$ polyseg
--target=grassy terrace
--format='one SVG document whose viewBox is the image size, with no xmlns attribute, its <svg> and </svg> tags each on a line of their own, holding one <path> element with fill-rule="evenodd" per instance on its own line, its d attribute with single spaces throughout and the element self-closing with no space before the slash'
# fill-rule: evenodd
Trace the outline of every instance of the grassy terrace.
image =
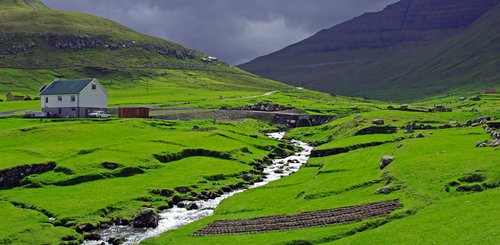
<svg viewBox="0 0 500 245">
<path fill-rule="evenodd" d="M 144 75 L 138 75 L 131 78 L 125 78 L 118 74 L 99 77 L 99 81 L 104 85 L 110 95 L 109 102 L 111 107 L 122 106 L 153 105 L 165 108 L 176 107 L 186 107 L 206 109 L 216 109 L 226 106 L 230 108 L 247 105 L 252 105 L 259 102 L 277 103 L 286 106 L 295 107 L 311 114 L 335 114 L 344 115 L 371 110 L 384 107 L 382 103 L 338 96 L 334 97 L 323 93 L 307 90 L 298 90 L 282 84 L 243 73 L 227 73 L 219 71 L 193 71 L 158 69 L 151 69 L 143 72 L 149 72 L 150 77 Z M 5 95 L 10 91 L 18 91 L 19 93 L 36 97 L 38 89 L 43 83 L 51 82 L 54 77 L 79 77 L 79 73 L 69 69 L 62 69 L 57 72 L 40 70 L 34 71 L 22 71 L 15 69 L 0 69 L 0 82 L 6 86 L 0 86 L 0 98 L 5 99 Z M 40 110 L 40 101 L 22 101 L 20 102 L 0 102 L 0 113 L 15 112 L 21 115 L 23 110 Z M 277 91 L 269 96 L 263 96 L 266 92 Z M 12 85 L 9 81 L 25 81 Z M 135 69 L 128 72 L 137 72 Z"/>
<path fill-rule="evenodd" d="M 464 229 L 474 231 L 473 235 L 460 235 L 460 243 L 492 244 L 499 238 L 487 224 L 498 224 L 498 213 L 484 212 L 498 205 L 498 188 L 489 188 L 479 192 L 459 192 L 452 185 L 446 193 L 446 184 L 455 181 L 462 186 L 484 185 L 495 186 L 500 182 L 500 169 L 497 161 L 499 154 L 494 148 L 476 148 L 473 143 L 490 138 L 480 127 L 421 130 L 427 137 L 418 139 L 402 132 L 401 127 L 412 121 L 435 126 L 455 121 L 462 122 L 485 115 L 500 117 L 496 96 L 482 96 L 483 100 L 476 102 L 467 101 L 444 104 L 453 107 L 454 111 L 445 113 L 411 112 L 380 109 L 386 107 L 383 103 L 336 97 L 305 90 L 285 90 L 268 96 L 250 97 L 240 94 L 236 99 L 212 98 L 200 89 L 199 97 L 185 103 L 201 108 L 234 107 L 263 101 L 295 106 L 309 113 L 336 113 L 342 117 L 327 124 L 316 127 L 292 129 L 286 136 L 317 144 L 316 150 L 347 148 L 348 152 L 311 158 L 308 164 L 297 173 L 263 187 L 247 191 L 224 201 L 212 216 L 145 242 L 147 244 L 194 244 L 199 243 L 216 244 L 234 242 L 249 244 L 290 243 L 296 240 L 302 240 L 312 243 L 365 243 L 370 240 L 385 243 L 401 243 L 420 240 L 441 242 L 447 241 L 449 234 L 460 234 Z M 8 169 L 26 164 L 56 162 L 56 169 L 37 175 L 31 175 L 23 180 L 20 187 L 0 191 L 0 204 L 6 221 L 0 224 L 0 241 L 7 243 L 33 243 L 43 237 L 45 243 L 59 243 L 64 236 L 82 237 L 73 228 L 81 222 L 96 223 L 118 217 L 130 218 L 144 206 L 159 208 L 165 205 L 165 198 L 151 193 L 154 189 L 172 189 L 178 186 L 192 186 L 195 192 L 206 190 L 216 191 L 224 186 L 241 182 L 241 174 L 252 169 L 251 164 L 263 159 L 278 143 L 264 136 L 260 130 L 273 129 L 272 125 L 251 120 L 230 122 L 192 121 L 126 120 L 65 120 L 0 118 L 1 156 L 0 169 Z M 269 215 L 298 213 L 393 199 L 401 199 L 403 207 L 387 218 L 377 218 L 355 223 L 298 230 L 247 235 L 195 237 L 189 235 L 214 220 L 255 217 Z M 153 155 L 163 156 L 181 153 L 187 149 L 201 149 L 219 153 L 212 156 L 188 156 L 164 164 Z M 394 127 L 398 132 L 365 131 L 373 126 L 372 119 L 383 119 L 386 123 L 380 128 Z M 394 155 L 396 160 L 384 170 L 377 169 L 381 155 Z M 392 193 L 385 195 L 374 195 L 375 190 L 382 187 L 392 187 Z M 464 177 L 475 173 L 481 176 L 479 183 L 463 181 Z M 117 169 L 106 169 L 104 162 L 118 163 Z M 38 102 L 8 102 L 0 105 L 20 105 Z M 404 231 L 416 226 L 425 228 L 414 229 L 410 237 L 405 235 Z M 111 93 L 134 91 L 111 89 Z M 470 108 L 480 108 L 480 112 L 469 112 Z M 199 125 L 202 130 L 193 130 L 193 125 Z M 213 182 L 213 176 L 225 176 Z M 428 108 L 432 102 L 419 105 Z M 231 156 L 221 158 L 221 153 Z M 48 219 L 55 216 L 55 222 Z M 382 144 L 371 145 L 374 141 Z"/>
<path fill-rule="evenodd" d="M 144 205 L 158 208 L 166 204 L 165 199 L 150 192 L 155 189 L 172 189 L 179 186 L 192 186 L 194 192 L 205 190 L 216 191 L 223 186 L 240 182 L 242 173 L 252 169 L 251 165 L 270 153 L 264 148 L 272 149 L 278 144 L 262 134 L 259 130 L 274 129 L 270 125 L 250 120 L 231 123 L 220 123 L 216 125 L 206 121 L 186 122 L 143 120 L 42 120 L 0 119 L 0 134 L 3 139 L 0 154 L 2 158 L 0 169 L 6 169 L 27 164 L 55 162 L 57 167 L 52 171 L 37 175 L 30 175 L 22 180 L 23 187 L 0 190 L 0 200 L 2 221 L 0 225 L 0 242 L 29 243 L 36 243 L 40 237 L 44 237 L 46 243 L 58 243 L 62 237 L 69 235 L 79 237 L 74 230 L 74 225 L 83 222 L 96 223 L 118 217 L 125 217 L 129 219 Z M 152 155 L 166 155 L 179 153 L 189 149 L 202 149 L 212 152 L 213 156 L 182 155 L 178 160 L 162 163 Z M 117 163 L 116 169 L 105 168 L 104 162 Z M 45 214 L 55 217 L 54 223 Z M 193 125 L 198 125 L 201 129 L 193 130 Z M 214 180 L 212 176 L 223 176 Z M 226 154 L 222 159 L 219 154 Z"/>
<path fill-rule="evenodd" d="M 49 10 L 41 2 L 30 0 L 0 0 L 0 51 L 10 53 L 0 58 L 0 100 L 11 91 L 36 98 L 40 87 L 56 78 L 69 79 L 96 76 L 108 91 L 110 107 L 150 105 L 170 109 L 202 111 L 206 109 L 231 108 L 265 102 L 291 107 L 310 114 L 336 114 L 338 118 L 322 126 L 291 129 L 285 138 L 302 140 L 317 146 L 310 161 L 294 174 L 259 188 L 248 190 L 223 201 L 212 216 L 145 241 L 144 244 L 495 244 L 499 241 L 500 214 L 497 210 L 500 202 L 500 150 L 490 147 L 475 147 L 475 143 L 491 138 L 481 127 L 416 130 L 413 134 L 424 133 L 425 138 L 415 138 L 400 129 L 410 122 L 435 127 L 455 121 L 461 123 L 487 115 L 500 119 L 500 95 L 480 95 L 480 101 L 458 100 L 461 94 L 470 95 L 484 86 L 497 88 L 497 82 L 484 83 L 469 75 L 449 84 L 428 72 L 439 84 L 417 91 L 410 91 L 404 86 L 386 88 L 405 93 L 391 94 L 391 98 L 408 98 L 424 94 L 433 95 L 451 84 L 459 86 L 451 95 L 432 97 L 410 103 L 410 108 L 432 108 L 435 104 L 452 108 L 453 112 L 412 112 L 385 109 L 390 103 L 338 96 L 296 88 L 256 76 L 221 62 L 205 63 L 200 60 L 207 55 L 171 42 L 143 35 L 117 23 L 98 17 L 72 12 Z M 0 172 L 22 173 L 25 178 L 0 179 L 0 244 L 77 244 L 83 241 L 83 235 L 76 232 L 76 225 L 87 222 L 96 225 L 119 218 L 130 219 L 140 210 L 149 207 L 159 210 L 167 208 L 174 194 L 187 198 L 204 191 L 217 192 L 230 186 L 244 186 L 259 178 L 253 165 L 267 161 L 288 146 L 264 136 L 265 130 L 277 130 L 278 126 L 253 120 L 224 122 L 200 121 L 169 121 L 149 119 L 109 119 L 105 120 L 25 119 L 9 116 L 22 114 L 24 110 L 40 110 L 40 101 L 0 102 Z M 258 217 L 267 215 L 294 214 L 398 198 L 403 206 L 388 216 L 353 223 L 288 231 L 241 235 L 195 237 L 190 235 L 214 220 Z M 393 155 L 395 160 L 383 170 L 378 169 L 382 155 Z M 373 192 L 382 187 L 391 187 L 392 193 L 377 195 Z M 73 48 L 83 40 L 100 44 Z M 253 180 L 244 182 L 242 174 L 254 172 Z M 383 127 L 372 124 L 373 119 L 384 119 Z M 181 193 L 177 187 L 189 187 L 193 193 Z M 496 74 L 492 64 L 482 74 Z M 403 62 L 395 62 L 405 67 L 401 71 L 411 68 Z M 492 34 L 495 28 L 480 28 Z M 159 195 L 174 189 L 173 195 Z M 424 52 L 418 61 L 426 61 Z M 423 70 L 433 62 L 424 62 Z M 461 79 L 471 84 L 461 86 Z M 475 63 L 473 58 L 462 64 Z M 403 82 L 414 86 L 411 79 Z M 400 103 L 391 103 L 396 109 Z M 451 67 L 452 63 L 440 62 Z"/>
<path fill-rule="evenodd" d="M 378 118 L 384 119 L 388 125 L 399 127 L 413 121 L 436 125 L 456 120 L 460 122 L 479 117 L 481 113 L 458 112 L 444 113 L 428 113 L 374 110 L 356 119 L 351 115 L 319 127 L 294 129 L 286 135 L 290 138 L 297 138 L 320 144 L 317 149 L 327 149 L 352 146 L 362 143 L 384 141 L 405 136 L 403 140 L 352 150 L 346 153 L 311 158 L 308 164 L 295 174 L 260 188 L 247 191 L 224 201 L 215 211 L 215 215 L 145 242 L 145 244 L 217 244 L 230 243 L 253 244 L 313 244 L 321 243 L 344 244 L 398 244 L 449 243 L 452 236 L 457 244 L 493 244 L 500 238 L 495 230 L 500 216 L 495 210 L 500 202 L 499 188 L 485 188 L 480 192 L 460 192 L 453 185 L 446 191 L 447 184 L 455 181 L 461 186 L 498 186 L 500 182 L 499 152 L 494 148 L 476 148 L 473 143 L 490 138 L 481 127 L 417 130 L 413 135 L 423 131 L 425 138 L 409 138 L 410 134 L 400 132 L 389 134 L 370 134 L 353 136 L 357 131 L 371 125 L 371 120 Z M 189 235 L 215 220 L 246 218 L 283 214 L 291 214 L 360 204 L 399 198 L 404 206 L 386 218 L 376 218 L 349 224 L 276 232 L 242 235 L 194 237 Z M 393 155 L 396 160 L 382 171 L 377 166 L 382 155 Z M 393 191 L 389 194 L 375 195 L 375 190 L 389 186 Z M 470 175 L 479 175 L 479 179 L 471 180 Z M 490 110 L 490 114 L 498 116 L 498 111 Z M 494 104 L 489 104 L 487 108 L 499 108 Z"/>
</svg>

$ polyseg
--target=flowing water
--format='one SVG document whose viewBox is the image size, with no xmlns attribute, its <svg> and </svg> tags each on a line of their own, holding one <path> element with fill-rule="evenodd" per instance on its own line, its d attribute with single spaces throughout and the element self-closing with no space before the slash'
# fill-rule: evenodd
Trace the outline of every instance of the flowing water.
<svg viewBox="0 0 500 245">
<path fill-rule="evenodd" d="M 281 159 L 275 159 L 272 164 L 266 167 L 263 172 L 267 174 L 264 178 L 262 182 L 257 182 L 245 189 L 236 190 L 222 195 L 212 200 L 202 200 L 193 202 L 200 208 L 197 210 L 188 210 L 184 208 L 175 207 L 163 211 L 159 213 L 160 219 L 158 227 L 154 228 L 134 228 L 131 226 L 121 226 L 115 225 L 108 229 L 98 231 L 102 238 L 102 241 L 85 241 L 84 244 L 89 245 L 100 244 L 112 237 L 122 237 L 126 239 L 125 244 L 135 244 L 146 239 L 158 236 L 166 231 L 173 230 L 201 219 L 205 217 L 213 215 L 215 208 L 225 199 L 246 190 L 256 188 L 289 175 L 299 170 L 302 165 L 306 163 L 313 148 L 305 143 L 297 140 L 290 141 L 296 146 L 303 149 L 291 156 Z M 285 132 L 269 133 L 268 136 L 275 139 L 282 140 L 284 136 Z"/>
</svg>

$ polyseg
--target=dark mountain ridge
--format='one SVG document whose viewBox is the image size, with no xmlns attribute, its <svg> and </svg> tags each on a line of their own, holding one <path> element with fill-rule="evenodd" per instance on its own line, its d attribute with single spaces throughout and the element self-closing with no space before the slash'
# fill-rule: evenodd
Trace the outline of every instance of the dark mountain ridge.
<svg viewBox="0 0 500 245">
<path fill-rule="evenodd" d="M 398 64 L 386 61 L 405 52 L 407 59 L 421 55 L 422 49 L 415 53 L 409 53 L 419 48 L 435 45 L 460 33 L 467 29 L 480 18 L 497 6 L 500 0 L 443 0 L 439 1 L 431 0 L 403 0 L 390 5 L 380 12 L 364 14 L 351 20 L 321 31 L 309 38 L 266 56 L 261 57 L 240 66 L 246 70 L 270 78 L 282 81 L 292 85 L 299 85 L 314 89 L 351 96 L 366 95 L 379 99 L 390 99 L 405 100 L 417 98 L 418 92 L 412 95 L 400 94 L 394 96 L 391 86 L 396 85 L 406 78 L 400 74 L 397 79 L 387 80 L 385 74 L 387 70 L 394 70 Z M 450 83 L 449 87 L 444 86 L 438 91 L 433 91 L 434 94 L 447 89 L 452 89 L 454 85 Z M 426 80 L 421 82 L 422 88 L 426 88 L 430 82 L 437 82 Z M 377 66 L 378 70 L 373 69 L 374 65 L 382 61 L 384 65 Z M 367 67 L 372 67 L 369 72 L 358 71 Z M 421 71 L 420 75 L 424 76 L 427 71 Z M 375 86 L 377 91 L 367 88 Z M 490 18 L 486 21 L 495 21 Z M 415 77 L 419 74 L 411 74 Z M 447 49 L 446 45 L 441 48 Z M 412 88 L 418 87 L 413 84 Z"/>
</svg>

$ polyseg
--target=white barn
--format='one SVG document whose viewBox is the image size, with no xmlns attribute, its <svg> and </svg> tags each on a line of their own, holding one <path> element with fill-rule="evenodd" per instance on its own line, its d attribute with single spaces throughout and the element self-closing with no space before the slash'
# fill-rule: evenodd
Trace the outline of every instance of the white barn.
<svg viewBox="0 0 500 245">
<path fill-rule="evenodd" d="M 55 80 L 47 86 L 42 87 L 40 94 L 41 104 L 42 111 L 48 114 L 49 117 L 60 117 L 65 118 L 69 117 L 74 118 L 88 117 L 88 114 L 95 111 L 103 111 L 107 112 L 108 106 L 108 95 L 103 86 L 94 78 L 89 79 L 71 80 Z"/>
</svg>

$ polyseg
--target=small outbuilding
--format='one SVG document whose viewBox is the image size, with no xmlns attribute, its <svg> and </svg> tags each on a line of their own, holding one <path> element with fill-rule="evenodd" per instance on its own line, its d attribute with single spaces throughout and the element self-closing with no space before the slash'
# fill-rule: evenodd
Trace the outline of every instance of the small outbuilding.
<svg viewBox="0 0 500 245">
<path fill-rule="evenodd" d="M 121 118 L 149 118 L 149 108 L 145 107 L 120 107 L 118 110 L 118 116 Z"/>
<path fill-rule="evenodd" d="M 6 96 L 6 101 L 23 101 L 25 98 L 25 96 L 15 92 L 9 92 Z"/>
<path fill-rule="evenodd" d="M 57 79 L 48 85 L 42 87 L 40 94 L 42 111 L 46 113 L 50 117 L 73 118 L 81 118 L 88 117 L 89 113 L 97 111 L 108 112 L 108 94 L 102 85 L 94 77 L 89 79 L 69 80 L 59 80 Z"/>
</svg>

